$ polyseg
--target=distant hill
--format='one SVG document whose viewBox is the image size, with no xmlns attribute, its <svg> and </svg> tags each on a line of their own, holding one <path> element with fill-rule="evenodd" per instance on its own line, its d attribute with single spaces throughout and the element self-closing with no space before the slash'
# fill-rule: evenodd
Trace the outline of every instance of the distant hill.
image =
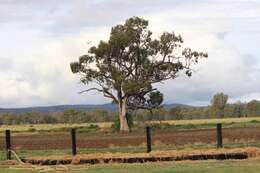
<svg viewBox="0 0 260 173">
<path fill-rule="evenodd" d="M 82 110 L 86 111 L 90 111 L 98 108 L 108 110 L 115 112 L 117 109 L 117 105 L 113 104 L 103 104 L 99 105 L 61 105 L 49 106 L 33 107 L 15 108 L 0 108 L 0 113 L 8 113 L 6 112 L 13 113 L 17 113 L 36 112 L 41 112 L 45 113 L 52 112 L 62 112 L 69 109 Z M 180 104 L 165 104 L 164 106 L 167 108 L 171 108 L 179 106 L 184 107 L 189 107 L 191 106 Z"/>
<path fill-rule="evenodd" d="M 170 108 L 179 107 L 192 107 L 194 106 L 182 104 L 175 103 L 177 104 L 174 103 L 172 104 L 166 104 L 162 105 L 166 108 Z"/>
</svg>

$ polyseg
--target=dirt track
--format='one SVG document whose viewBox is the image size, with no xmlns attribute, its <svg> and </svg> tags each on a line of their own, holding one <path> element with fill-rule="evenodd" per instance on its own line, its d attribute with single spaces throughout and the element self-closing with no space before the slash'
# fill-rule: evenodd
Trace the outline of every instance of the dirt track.
<svg viewBox="0 0 260 173">
<path fill-rule="evenodd" d="M 28 149 L 32 150 L 49 149 L 66 149 L 70 148 L 71 144 L 70 137 L 70 133 L 69 132 L 65 133 L 60 133 L 38 134 L 24 134 L 16 135 L 12 137 L 12 144 L 14 149 Z M 153 131 L 152 136 L 152 140 L 154 144 L 170 144 L 179 146 L 187 144 L 202 143 L 215 143 L 216 137 L 216 133 L 215 129 L 206 129 L 202 130 L 193 130 L 164 132 L 162 131 Z M 135 133 L 130 134 L 114 134 L 95 136 L 87 136 L 83 134 L 77 134 L 77 143 L 79 148 L 102 148 L 114 146 L 139 146 L 145 144 L 146 140 L 144 133 L 139 134 Z M 260 141 L 260 127 L 249 127 L 251 128 L 229 129 L 223 129 L 223 136 L 224 140 L 232 141 L 245 140 L 243 141 L 251 140 Z M 0 149 L 4 149 L 4 137 L 0 135 Z"/>
</svg>

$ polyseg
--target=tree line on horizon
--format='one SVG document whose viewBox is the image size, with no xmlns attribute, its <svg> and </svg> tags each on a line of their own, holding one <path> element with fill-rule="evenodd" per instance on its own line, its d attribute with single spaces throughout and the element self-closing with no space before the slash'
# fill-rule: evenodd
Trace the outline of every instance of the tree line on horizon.
<svg viewBox="0 0 260 173">
<path fill-rule="evenodd" d="M 160 107 L 152 111 L 146 110 L 140 110 L 131 112 L 130 116 L 132 120 L 137 121 L 150 121 L 155 120 L 159 121 L 166 120 L 173 120 L 196 119 L 225 118 L 255 117 L 260 116 L 260 101 L 256 100 L 252 100 L 248 102 L 244 102 L 238 101 L 234 103 L 228 103 L 228 95 L 222 93 L 218 93 L 213 96 L 211 101 L 211 105 L 207 106 L 179 106 L 171 108 Z M 112 122 L 118 120 L 117 112 L 113 112 L 109 110 L 99 109 L 101 108 L 90 111 L 77 110 L 69 109 L 62 112 L 48 113 L 41 113 L 37 112 L 33 113 L 21 113 L 17 114 L 11 113 L 0 113 L 0 124 L 9 124 L 7 125 L 16 124 L 44 124 L 67 123 L 83 123 L 106 122 Z"/>
</svg>

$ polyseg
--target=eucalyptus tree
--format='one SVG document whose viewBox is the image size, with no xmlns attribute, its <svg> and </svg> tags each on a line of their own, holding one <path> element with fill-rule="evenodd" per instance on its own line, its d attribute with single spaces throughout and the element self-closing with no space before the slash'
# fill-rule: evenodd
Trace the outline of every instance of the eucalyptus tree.
<svg viewBox="0 0 260 173">
<path fill-rule="evenodd" d="M 224 116 L 224 110 L 227 105 L 228 97 L 229 96 L 225 94 L 221 92 L 222 93 L 219 93 L 215 94 L 211 100 L 211 108 L 214 114 L 215 113 L 219 118 L 223 118 Z"/>
<path fill-rule="evenodd" d="M 251 116 L 255 116 L 258 115 L 259 106 L 259 104 L 260 106 L 259 101 L 255 100 L 252 100 L 248 102 L 246 107 L 247 107 L 248 114 Z"/>
<path fill-rule="evenodd" d="M 120 24 L 112 27 L 109 39 L 106 41 L 101 40 L 98 45 L 89 48 L 88 53 L 79 57 L 79 60 L 70 64 L 72 72 L 80 75 L 80 81 L 85 84 L 95 83 L 95 87 L 90 87 L 82 92 L 95 91 L 103 93 L 104 97 L 110 98 L 114 103 L 118 104 L 118 113 L 120 121 L 120 131 L 130 131 L 127 122 L 126 114 L 128 109 L 152 109 L 158 107 L 163 102 L 163 94 L 158 91 L 154 86 L 154 84 L 178 77 L 181 71 L 188 76 L 192 76 L 192 66 L 198 63 L 199 58 L 207 57 L 207 53 L 195 51 L 189 48 L 184 48 L 183 43 L 183 38 L 173 32 L 165 32 L 157 39 L 152 37 L 152 33 L 148 28 L 148 21 L 142 18 L 137 17 L 133 17 L 126 20 L 124 24 Z"/>
</svg>

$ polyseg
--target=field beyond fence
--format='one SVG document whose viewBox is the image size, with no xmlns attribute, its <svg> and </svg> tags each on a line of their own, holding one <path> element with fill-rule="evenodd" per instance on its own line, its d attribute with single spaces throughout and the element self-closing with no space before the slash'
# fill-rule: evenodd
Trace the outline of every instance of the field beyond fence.
<svg viewBox="0 0 260 173">
<path fill-rule="evenodd" d="M 178 150 L 181 149 L 187 150 L 200 149 L 209 149 L 216 148 L 217 142 L 217 138 L 216 123 L 222 123 L 222 132 L 223 144 L 225 148 L 248 147 L 260 147 L 260 118 L 233 118 L 231 119 L 190 120 L 154 122 L 150 122 L 141 127 L 135 127 L 132 133 L 126 134 L 110 131 L 110 123 L 94 124 L 75 124 L 71 125 L 67 124 L 47 125 L 31 125 L 1 126 L 0 145 L 1 150 L 0 157 L 2 160 L 6 158 L 5 151 L 5 139 L 4 130 L 9 129 L 11 130 L 11 147 L 19 156 L 23 158 L 35 156 L 67 155 L 71 155 L 72 151 L 71 130 L 73 128 L 77 128 L 76 137 L 77 153 L 79 154 L 115 152 L 128 153 L 143 153 L 147 151 L 147 135 L 144 127 L 148 124 L 152 127 L 151 136 L 152 151 Z"/>
<path fill-rule="evenodd" d="M 78 128 L 87 127 L 90 125 L 95 125 L 102 129 L 108 129 L 112 126 L 112 122 L 101 122 L 99 123 L 91 123 L 71 124 L 33 124 L 13 125 L 0 125 L 0 132 L 7 130 L 5 129 L 9 129 L 16 132 L 23 132 L 30 131 L 28 132 L 37 131 L 58 131 L 70 128 Z M 223 124 L 232 123 L 245 123 L 253 121 L 259 121 L 260 123 L 260 117 L 244 117 L 240 118 L 233 118 L 213 119 L 206 119 L 186 120 L 177 120 L 157 121 L 148 121 L 143 123 L 146 124 L 161 124 L 180 125 L 195 125 L 208 124 L 225 123 Z M 134 122 L 134 124 L 138 124 L 138 122 Z"/>
</svg>

